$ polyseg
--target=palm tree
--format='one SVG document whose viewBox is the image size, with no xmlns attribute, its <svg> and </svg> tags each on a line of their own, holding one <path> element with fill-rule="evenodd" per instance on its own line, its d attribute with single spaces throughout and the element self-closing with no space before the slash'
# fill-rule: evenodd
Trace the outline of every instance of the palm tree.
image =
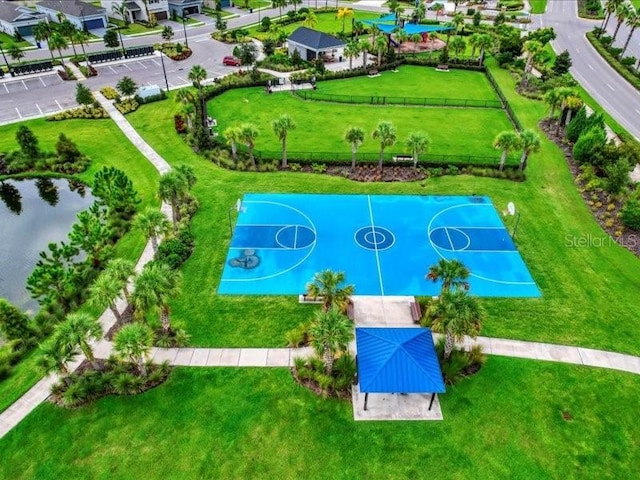
<svg viewBox="0 0 640 480">
<path fill-rule="evenodd" d="M 284 114 L 272 122 L 272 127 L 275 134 L 281 142 L 282 148 L 282 167 L 285 168 L 287 167 L 287 156 L 286 143 L 288 134 L 290 130 L 294 130 L 296 128 L 296 124 L 291 118 L 288 114 Z"/>
<path fill-rule="evenodd" d="M 317 311 L 314 320 L 309 329 L 309 334 L 311 338 L 311 344 L 317 354 L 322 356 L 325 364 L 325 374 L 332 375 L 334 362 L 336 353 L 345 351 L 353 337 L 353 325 L 347 316 L 342 313 L 335 306 L 327 310 L 323 310 Z"/>
<path fill-rule="evenodd" d="M 493 143 L 494 148 L 502 150 L 499 168 L 501 172 L 504 168 L 504 167 L 508 153 L 512 150 L 517 149 L 520 145 L 519 138 L 517 133 L 513 131 L 503 131 L 496 136 Z"/>
<path fill-rule="evenodd" d="M 403 29 L 397 29 L 394 34 L 396 40 L 398 44 L 402 44 L 409 40 L 409 34 Z"/>
<path fill-rule="evenodd" d="M 125 27 L 129 25 L 130 21 L 129 14 L 128 10 L 126 6 L 126 2 L 116 3 L 114 2 L 112 5 L 112 12 L 122 20 L 125 26 Z"/>
<path fill-rule="evenodd" d="M 248 154 L 253 166 L 256 167 L 255 159 L 253 153 L 255 146 L 255 142 L 259 134 L 259 133 L 255 126 L 251 124 L 245 123 L 240 126 L 240 137 L 242 142 L 246 145 L 248 150 Z"/>
<path fill-rule="evenodd" d="M 121 287 L 121 283 L 111 276 L 103 272 L 94 282 L 91 286 L 90 291 L 90 303 L 95 306 L 102 308 L 104 308 L 105 303 L 112 312 L 118 323 L 122 323 L 122 317 L 116 306 L 116 302 L 120 295 Z"/>
<path fill-rule="evenodd" d="M 87 33 L 81 30 L 77 29 L 73 32 L 73 40 L 76 44 L 80 45 L 82 50 L 85 61 L 88 61 L 88 59 L 85 48 L 85 45 L 88 44 L 88 38 Z"/>
<path fill-rule="evenodd" d="M 569 87 L 558 87 L 558 99 L 560 102 L 560 114 L 558 119 L 556 131 L 556 135 L 560 135 L 560 129 L 563 124 L 562 119 L 567 105 L 577 105 L 580 101 L 580 97 L 578 92 L 576 89 Z"/>
<path fill-rule="evenodd" d="M 68 364 L 73 361 L 78 354 L 77 350 L 66 349 L 56 343 L 56 339 L 51 338 L 48 342 L 40 346 L 40 355 L 37 361 L 38 366 L 43 370 L 45 374 L 54 373 L 59 374 L 65 377 L 69 375 Z"/>
<path fill-rule="evenodd" d="M 172 269 L 164 263 L 152 262 L 147 264 L 136 278 L 134 292 L 132 296 L 132 302 L 136 309 L 136 313 L 140 316 L 147 312 L 159 312 L 162 329 L 165 334 L 171 332 L 169 300 L 180 293 L 180 286 L 182 277 L 180 272 Z"/>
<path fill-rule="evenodd" d="M 406 145 L 412 154 L 413 162 L 413 167 L 417 169 L 417 164 L 419 155 L 427 152 L 431 143 L 429 138 L 426 133 L 422 132 L 411 132 L 406 141 Z"/>
<path fill-rule="evenodd" d="M 349 59 L 349 69 L 353 68 L 352 67 L 353 58 L 357 57 L 360 53 L 360 47 L 356 39 L 350 39 L 347 43 L 344 49 L 344 56 Z"/>
<path fill-rule="evenodd" d="M 282 17 L 282 8 L 287 6 L 287 0 L 272 0 L 272 6 L 275 8 L 279 8 L 279 17 Z"/>
<path fill-rule="evenodd" d="M 68 45 L 66 40 L 63 35 L 58 32 L 54 32 L 50 36 L 48 40 L 48 45 L 50 50 L 57 50 L 59 54 L 61 63 L 64 68 L 64 60 L 62 54 L 62 49 L 66 49 Z"/>
<path fill-rule="evenodd" d="M 543 50 L 543 46 L 542 43 L 536 40 L 529 40 L 524 43 L 523 47 L 523 51 L 527 54 L 527 58 L 521 83 L 521 86 L 525 87 L 528 83 L 528 76 L 531 72 L 533 67 L 534 60 L 538 57 Z"/>
<path fill-rule="evenodd" d="M 612 40 L 611 44 L 614 44 L 618 33 L 621 26 L 629 16 L 631 13 L 631 8 L 629 4 L 625 2 L 621 4 L 617 7 L 615 12 L 616 18 L 616 26 Z"/>
<path fill-rule="evenodd" d="M 470 296 L 466 290 L 454 290 L 443 292 L 438 300 L 433 306 L 431 327 L 434 332 L 440 333 L 444 333 L 446 338 L 445 342 L 444 357 L 445 361 L 449 359 L 454 346 L 455 341 L 462 341 L 465 335 L 475 338 L 480 333 L 482 322 L 484 318 L 484 312 L 476 297 Z"/>
<path fill-rule="evenodd" d="M 577 95 L 571 95 L 566 98 L 564 104 L 564 108 L 567 109 L 567 114 L 565 118 L 564 125 L 566 126 L 571 122 L 572 112 L 578 110 L 582 107 L 583 103 L 582 99 Z"/>
<path fill-rule="evenodd" d="M 356 164 L 356 157 L 358 148 L 364 141 L 364 131 L 361 127 L 353 126 L 349 127 L 345 133 L 344 138 L 351 145 L 352 157 L 351 170 L 354 171 Z"/>
<path fill-rule="evenodd" d="M 154 257 L 157 253 L 158 249 L 158 237 L 166 234 L 169 232 L 171 225 L 164 214 L 161 211 L 149 206 L 146 210 L 136 215 L 134 221 L 134 227 L 135 227 L 142 231 L 146 238 L 151 240 Z"/>
<path fill-rule="evenodd" d="M 463 52 L 466 48 L 466 43 L 463 37 L 456 35 L 451 41 L 449 45 L 450 47 L 454 52 L 456 58 L 458 58 L 461 52 Z"/>
<path fill-rule="evenodd" d="M 306 285 L 307 295 L 313 298 L 322 298 L 323 302 L 323 310 L 328 311 L 333 305 L 341 311 L 345 311 L 347 302 L 350 296 L 354 294 L 355 289 L 353 285 L 347 284 L 345 286 L 346 277 L 344 272 L 335 272 L 328 269 L 315 274 L 311 282 Z"/>
<path fill-rule="evenodd" d="M 188 189 L 188 184 L 185 178 L 177 172 L 171 171 L 161 176 L 159 183 L 158 195 L 159 199 L 170 204 L 172 211 L 172 217 L 174 228 L 176 228 L 180 219 L 179 204 L 181 199 Z"/>
<path fill-rule="evenodd" d="M 67 315 L 66 319 L 55 327 L 53 337 L 56 344 L 64 351 L 74 351 L 78 349 L 82 352 L 87 360 L 95 366 L 95 359 L 92 348 L 89 342 L 92 340 L 99 340 L 103 335 L 102 327 L 97 319 L 88 314 L 84 313 L 76 312 Z"/>
<path fill-rule="evenodd" d="M 379 170 L 382 170 L 384 155 L 384 151 L 386 147 L 394 145 L 396 143 L 397 137 L 396 130 L 392 123 L 387 121 L 382 121 L 377 124 L 376 128 L 372 134 L 372 138 L 380 140 L 380 147 L 379 162 L 378 166 Z"/>
<path fill-rule="evenodd" d="M 477 46 L 480 50 L 479 65 L 482 65 L 485 57 L 486 51 L 494 46 L 494 38 L 489 34 L 481 34 L 478 40 Z"/>
<path fill-rule="evenodd" d="M 627 0 L 607 0 L 605 3 L 605 7 L 606 15 L 601 26 L 601 32 L 606 32 L 607 26 L 612 14 L 616 11 L 618 7 Z"/>
<path fill-rule="evenodd" d="M 187 126 L 190 130 L 193 125 L 192 115 L 193 115 L 196 103 L 196 100 L 191 90 L 187 88 L 181 88 L 176 93 L 176 101 L 182 102 L 183 110 L 186 116 Z"/>
<path fill-rule="evenodd" d="M 520 161 L 520 170 L 523 171 L 526 169 L 529 155 L 533 152 L 536 152 L 540 150 L 540 144 L 541 146 L 540 138 L 538 134 L 531 130 L 525 130 L 520 133 L 520 145 L 523 150 Z"/>
<path fill-rule="evenodd" d="M 626 20 L 626 24 L 630 29 L 629 33 L 619 57 L 621 59 L 623 58 L 626 51 L 628 47 L 632 37 L 635 31 L 640 25 L 640 12 L 632 7 L 631 6 L 629 14 Z"/>
<path fill-rule="evenodd" d="M 8 47 L 7 52 L 11 59 L 17 61 L 20 63 L 22 58 L 25 56 L 23 51 L 14 43 L 13 43 Z"/>
<path fill-rule="evenodd" d="M 134 323 L 123 326 L 117 333 L 114 338 L 113 348 L 117 358 L 136 364 L 141 375 L 147 376 L 147 371 L 145 365 L 145 361 L 151 349 L 153 342 L 153 332 L 146 325 L 139 323 Z"/>
<path fill-rule="evenodd" d="M 364 39 L 361 39 L 358 44 L 358 48 L 363 55 L 363 69 L 366 69 L 368 52 L 371 47 L 371 45 L 368 40 Z"/>
<path fill-rule="evenodd" d="M 34 25 L 32 32 L 36 41 L 39 42 L 46 41 L 48 42 L 50 37 L 53 32 L 51 25 L 47 21 L 42 21 Z M 53 54 L 53 49 L 49 48 L 50 53 L 52 61 L 55 61 Z"/>
<path fill-rule="evenodd" d="M 318 20 L 317 21 L 317 16 L 313 10 L 310 10 L 304 14 L 304 17 L 303 26 L 313 29 L 317 26 Z"/>
<path fill-rule="evenodd" d="M 480 33 L 473 33 L 469 38 L 469 44 L 472 48 L 471 53 L 471 58 L 475 57 L 476 50 L 478 49 L 479 40 L 481 35 Z"/>
<path fill-rule="evenodd" d="M 380 66 L 382 59 L 382 55 L 386 52 L 388 47 L 388 43 L 387 39 L 384 35 L 380 35 L 382 36 L 377 37 L 374 43 L 375 49 L 377 53 L 377 65 Z"/>
<path fill-rule="evenodd" d="M 452 24 L 455 28 L 455 32 L 458 33 L 463 29 L 465 23 L 464 14 L 460 12 L 456 12 L 454 16 L 451 21 Z"/>
<path fill-rule="evenodd" d="M 567 88 L 565 87 L 559 87 L 548 91 L 544 96 L 545 103 L 549 104 L 550 108 L 550 112 L 548 118 L 549 120 L 553 118 L 555 111 L 560 105 L 562 102 L 562 98 L 560 94 L 560 88 Z"/>
<path fill-rule="evenodd" d="M 204 126 L 206 124 L 205 120 L 207 116 L 206 111 L 206 107 L 202 90 L 202 83 L 207 77 L 207 72 L 202 66 L 198 65 L 194 65 L 191 69 L 188 75 L 188 79 L 192 82 L 194 86 L 198 91 L 198 96 L 200 101 L 201 115 L 201 125 Z"/>
<path fill-rule="evenodd" d="M 431 266 L 425 278 L 434 282 L 441 281 L 441 294 L 449 291 L 452 289 L 459 289 L 468 290 L 469 288 L 468 278 L 470 273 L 466 266 L 461 262 L 455 259 L 451 260 L 444 259 L 440 259 L 437 264 Z"/>
<path fill-rule="evenodd" d="M 115 258 L 110 261 L 105 269 L 104 273 L 118 282 L 123 291 L 123 292 L 128 305 L 130 302 L 130 294 L 128 284 L 129 279 L 135 274 L 135 266 L 132 261 L 122 258 Z"/>
<path fill-rule="evenodd" d="M 235 164 L 237 161 L 237 145 L 241 140 L 241 129 L 237 126 L 232 126 L 225 129 L 223 133 L 224 137 L 229 144 L 231 148 L 232 156 Z"/>
<path fill-rule="evenodd" d="M 350 8 L 344 7 L 346 8 L 339 8 L 335 18 L 342 21 L 342 33 L 344 33 L 345 29 L 345 22 L 347 18 L 351 18 L 355 15 L 354 14 L 353 10 Z"/>
<path fill-rule="evenodd" d="M 436 17 L 436 21 L 440 20 L 439 19 L 439 16 L 442 12 L 444 9 L 444 5 L 441 3 L 438 2 L 433 4 L 432 8 L 435 12 Z"/>
<path fill-rule="evenodd" d="M 417 44 L 422 40 L 422 36 L 418 33 L 413 33 L 415 34 L 410 35 L 409 40 L 413 42 L 414 46 L 413 52 L 414 50 L 414 55 L 417 54 L 418 49 Z"/>
<path fill-rule="evenodd" d="M 71 44 L 74 53 L 74 57 L 77 57 L 77 52 L 75 48 L 75 36 L 74 34 L 77 30 L 76 26 L 72 23 L 66 18 L 59 24 L 59 29 L 61 34 L 68 39 Z"/>
</svg>

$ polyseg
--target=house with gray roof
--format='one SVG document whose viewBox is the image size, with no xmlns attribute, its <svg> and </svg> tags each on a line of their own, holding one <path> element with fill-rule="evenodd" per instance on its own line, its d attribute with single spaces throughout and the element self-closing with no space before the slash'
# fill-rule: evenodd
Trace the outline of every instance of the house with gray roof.
<svg viewBox="0 0 640 480">
<path fill-rule="evenodd" d="M 299 27 L 287 38 L 289 56 L 293 54 L 297 49 L 301 58 L 308 61 L 312 61 L 317 58 L 321 58 L 327 61 L 341 61 L 344 53 L 345 42 L 334 36 L 315 30 L 305 27 Z"/>
<path fill-rule="evenodd" d="M 35 5 L 37 11 L 45 14 L 49 21 L 60 23 L 63 16 L 67 19 L 79 29 L 87 31 L 106 28 L 108 23 L 106 9 L 78 0 L 43 0 Z"/>
<path fill-rule="evenodd" d="M 38 23 L 45 20 L 45 14 L 10 1 L 0 0 L 0 31 L 13 36 L 17 34 L 23 37 L 32 36 L 32 28 Z"/>
</svg>

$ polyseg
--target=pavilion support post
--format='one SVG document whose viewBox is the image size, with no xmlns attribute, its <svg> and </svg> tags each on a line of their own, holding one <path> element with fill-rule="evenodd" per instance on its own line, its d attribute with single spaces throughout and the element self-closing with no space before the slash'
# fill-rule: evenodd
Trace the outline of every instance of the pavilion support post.
<svg viewBox="0 0 640 480">
<path fill-rule="evenodd" d="M 434 393 L 432 393 L 431 398 L 429 405 L 428 410 L 431 411 L 432 407 L 435 397 L 436 394 Z"/>
<path fill-rule="evenodd" d="M 364 407 L 364 411 L 367 411 L 368 395 L 368 393 L 365 393 Z"/>
</svg>

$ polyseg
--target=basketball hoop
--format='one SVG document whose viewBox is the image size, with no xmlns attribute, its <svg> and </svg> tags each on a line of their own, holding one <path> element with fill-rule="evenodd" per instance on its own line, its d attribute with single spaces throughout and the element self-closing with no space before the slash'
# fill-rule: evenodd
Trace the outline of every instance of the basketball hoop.
<svg viewBox="0 0 640 480">
<path fill-rule="evenodd" d="M 519 223 L 520 218 L 520 214 L 516 209 L 514 202 L 510 201 L 507 206 L 507 211 L 508 215 L 512 216 L 516 216 L 516 218 L 514 226 L 511 235 L 512 239 L 514 239 Z M 517 212 L 517 217 L 516 215 Z"/>
<path fill-rule="evenodd" d="M 514 216 L 516 212 L 516 208 L 514 203 L 513 202 L 509 202 L 507 206 L 507 211 L 509 215 Z"/>
</svg>

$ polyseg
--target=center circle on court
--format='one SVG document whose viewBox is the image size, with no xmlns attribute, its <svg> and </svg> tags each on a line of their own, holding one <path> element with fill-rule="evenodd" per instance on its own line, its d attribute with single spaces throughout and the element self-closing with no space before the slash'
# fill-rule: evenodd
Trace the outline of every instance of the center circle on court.
<svg viewBox="0 0 640 480">
<path fill-rule="evenodd" d="M 385 250 L 391 247 L 395 242 L 395 237 L 391 231 L 383 227 L 375 226 L 366 226 L 356 230 L 354 237 L 357 244 L 361 247 L 368 250 Z"/>
</svg>

